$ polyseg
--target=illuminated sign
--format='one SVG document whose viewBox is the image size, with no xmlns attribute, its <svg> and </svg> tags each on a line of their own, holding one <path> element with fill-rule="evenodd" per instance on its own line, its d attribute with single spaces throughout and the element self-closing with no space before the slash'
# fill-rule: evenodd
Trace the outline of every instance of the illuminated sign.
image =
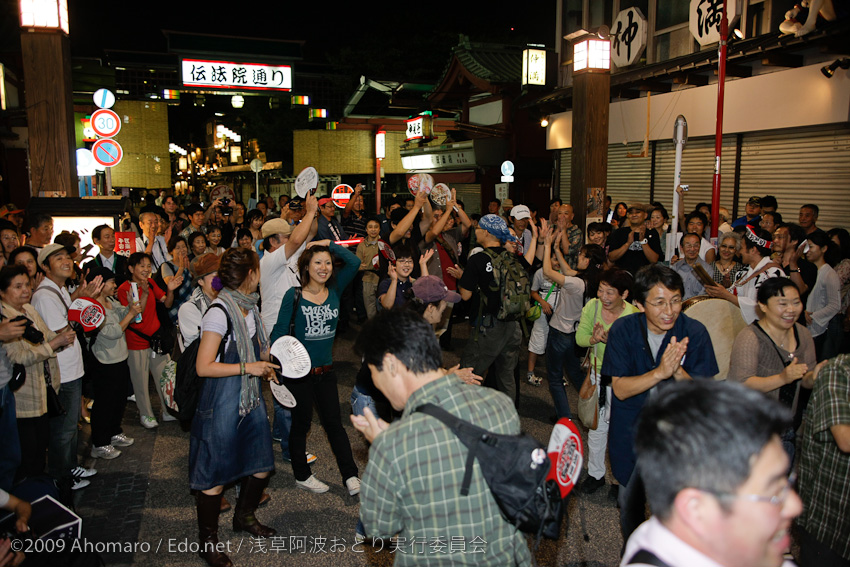
<svg viewBox="0 0 850 567">
<path fill-rule="evenodd" d="M 182 84 L 187 87 L 199 87 L 229 90 L 274 90 L 289 91 L 292 87 L 292 66 L 278 66 L 252 63 L 183 59 L 181 63 Z"/>
<path fill-rule="evenodd" d="M 610 69 L 610 50 L 611 46 L 610 41 L 606 40 L 587 39 L 574 44 L 573 73 L 585 71 L 590 72 L 606 71 Z"/>
<path fill-rule="evenodd" d="M 296 105 L 309 106 L 310 102 L 310 97 L 306 95 L 291 95 L 291 105 Z"/>
<path fill-rule="evenodd" d="M 546 51 L 537 49 L 528 49 L 523 51 L 522 68 L 522 85 L 546 85 Z"/>
<path fill-rule="evenodd" d="M 36 28 L 61 29 L 65 34 L 69 34 L 69 25 L 67 0 L 21 0 L 20 5 L 20 16 L 21 26 L 27 28 Z"/>
<path fill-rule="evenodd" d="M 382 130 L 377 132 L 376 137 L 376 159 L 386 159 L 386 132 Z"/>
<path fill-rule="evenodd" d="M 475 165 L 475 160 L 474 149 L 446 152 L 414 155 L 401 157 L 402 163 L 402 167 L 407 170 L 451 169 L 457 169 Z"/>
<path fill-rule="evenodd" d="M 415 140 L 419 139 L 424 140 L 429 140 L 433 139 L 433 131 L 432 127 L 433 123 L 433 117 L 429 115 L 422 115 L 412 119 L 406 120 L 406 136 L 405 141 Z"/>
</svg>

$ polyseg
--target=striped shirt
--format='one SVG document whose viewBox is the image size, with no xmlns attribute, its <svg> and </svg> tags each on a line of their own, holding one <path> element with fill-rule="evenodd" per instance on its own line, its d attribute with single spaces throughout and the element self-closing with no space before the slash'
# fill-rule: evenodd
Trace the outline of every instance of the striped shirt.
<svg viewBox="0 0 850 567">
<path fill-rule="evenodd" d="M 413 410 L 429 401 L 461 418 L 497 434 L 518 434 L 520 430 L 519 417 L 509 397 L 494 390 L 466 384 L 452 374 L 425 384 L 409 397 L 402 417 L 376 438 L 369 454 L 369 462 L 363 478 L 360 513 L 368 536 L 386 538 L 398 534 L 399 540 L 395 560 L 395 566 L 427 565 L 528 566 L 532 561 L 524 535 L 503 518 L 478 465 L 475 466 L 468 496 L 460 495 L 468 450 L 449 428 L 434 418 Z"/>
</svg>

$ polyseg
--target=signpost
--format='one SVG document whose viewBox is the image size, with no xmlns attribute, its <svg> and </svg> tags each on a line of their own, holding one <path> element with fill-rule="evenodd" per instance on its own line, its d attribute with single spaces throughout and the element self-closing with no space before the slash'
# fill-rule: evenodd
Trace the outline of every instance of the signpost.
<svg viewBox="0 0 850 567">
<path fill-rule="evenodd" d="M 111 167 L 117 165 L 122 160 L 123 154 L 123 149 L 117 141 L 107 138 L 96 141 L 92 147 L 92 154 L 95 160 L 105 167 Z"/>
<path fill-rule="evenodd" d="M 256 182 L 256 201 L 259 202 L 259 172 L 263 170 L 264 163 L 259 159 L 254 158 L 250 163 L 250 167 L 253 172 L 255 172 Z"/>
<path fill-rule="evenodd" d="M 90 125 L 96 135 L 105 138 L 110 138 L 118 134 L 121 128 L 121 122 L 119 116 L 113 111 L 109 109 L 99 109 L 92 114 L 90 121 Z"/>
</svg>

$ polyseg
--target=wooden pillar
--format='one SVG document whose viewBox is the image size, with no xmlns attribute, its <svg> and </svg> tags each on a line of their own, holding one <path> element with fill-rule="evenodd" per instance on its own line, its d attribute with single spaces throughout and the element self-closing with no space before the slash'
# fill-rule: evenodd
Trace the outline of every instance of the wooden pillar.
<svg viewBox="0 0 850 567">
<path fill-rule="evenodd" d="M 609 118 L 610 76 L 609 72 L 599 73 L 586 72 L 573 75 L 572 142 L 572 158 L 570 202 L 574 210 L 574 223 L 584 231 L 587 210 L 588 188 L 607 188 L 607 165 Z"/>
<path fill-rule="evenodd" d="M 59 192 L 62 197 L 79 197 L 76 171 L 75 142 L 69 38 L 61 32 L 39 31 L 22 31 L 21 38 L 28 126 L 30 186 L 32 196 L 39 196 L 39 192 Z"/>
</svg>

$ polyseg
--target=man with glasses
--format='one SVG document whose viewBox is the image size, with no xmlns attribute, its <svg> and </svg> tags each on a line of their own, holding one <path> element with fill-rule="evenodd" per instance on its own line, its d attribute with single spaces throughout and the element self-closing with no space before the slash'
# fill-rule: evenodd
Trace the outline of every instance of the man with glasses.
<svg viewBox="0 0 850 567">
<path fill-rule="evenodd" d="M 324 240 L 339 241 L 348 239 L 347 233 L 336 216 L 336 207 L 332 198 L 326 197 L 318 200 L 318 204 L 319 210 L 317 240 Z"/>
<path fill-rule="evenodd" d="M 655 395 L 643 410 L 636 428 L 636 446 L 641 465 L 640 470 L 653 516 L 636 530 L 628 540 L 621 566 L 678 566 L 768 567 L 791 566 L 784 558 L 790 543 L 789 529 L 793 520 L 802 511 L 802 504 L 788 475 L 790 463 L 781 443 L 781 435 L 791 424 L 790 412 L 776 402 L 749 388 L 726 382 L 700 381 L 676 384 Z"/>
<path fill-rule="evenodd" d="M 614 391 L 609 429 L 609 453 L 613 473 L 620 486 L 621 529 L 625 540 L 645 518 L 645 500 L 639 476 L 633 473 L 637 465 L 633 442 L 636 420 L 647 401 L 654 395 L 675 382 L 695 379 L 709 379 L 719 372 L 709 334 L 701 323 L 681 313 L 684 285 L 680 275 L 668 267 L 652 264 L 637 271 L 633 288 L 633 298 L 640 312 L 618 319 L 610 328 L 604 362 L 601 371 L 604 380 L 610 379 Z"/>
</svg>

